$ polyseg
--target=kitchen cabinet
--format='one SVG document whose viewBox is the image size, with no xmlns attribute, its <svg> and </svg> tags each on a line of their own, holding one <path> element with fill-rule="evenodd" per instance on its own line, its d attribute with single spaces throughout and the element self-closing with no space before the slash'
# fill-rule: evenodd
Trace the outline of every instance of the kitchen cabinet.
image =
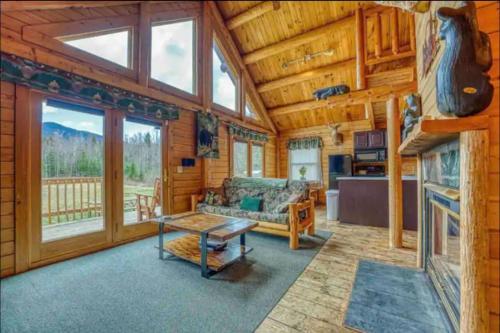
<svg viewBox="0 0 500 333">
<path fill-rule="evenodd" d="M 386 147 L 385 138 L 385 131 L 379 130 L 373 130 L 375 131 L 370 131 L 354 132 L 354 149 L 377 149 Z"/>
</svg>

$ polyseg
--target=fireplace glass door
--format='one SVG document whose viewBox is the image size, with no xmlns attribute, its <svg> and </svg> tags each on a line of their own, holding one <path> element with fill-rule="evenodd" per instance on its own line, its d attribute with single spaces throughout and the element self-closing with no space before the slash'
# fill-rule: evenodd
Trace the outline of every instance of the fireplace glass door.
<svg viewBox="0 0 500 333">
<path fill-rule="evenodd" d="M 431 194 L 427 196 L 428 202 L 428 216 L 430 221 L 427 245 L 427 254 L 426 258 L 427 270 L 445 307 L 453 325 L 458 329 L 460 302 L 460 222 L 458 211 L 458 202 L 451 200 L 439 195 Z"/>
</svg>

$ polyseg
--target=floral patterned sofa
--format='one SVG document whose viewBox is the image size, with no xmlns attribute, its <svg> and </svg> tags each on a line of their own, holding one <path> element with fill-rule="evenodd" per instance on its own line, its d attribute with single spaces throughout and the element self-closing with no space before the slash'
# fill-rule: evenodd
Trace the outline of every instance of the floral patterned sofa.
<svg viewBox="0 0 500 333">
<path fill-rule="evenodd" d="M 204 213 L 246 218 L 259 222 L 259 226 L 253 230 L 277 235 L 289 237 L 291 249 L 297 249 L 299 245 L 299 234 L 307 231 L 308 235 L 314 234 L 314 200 L 309 197 L 309 186 L 307 182 L 273 178 L 252 178 L 235 177 L 225 179 L 221 188 L 215 189 L 207 189 L 203 195 L 192 195 L 192 210 Z M 240 209 L 240 202 L 246 196 L 263 198 L 262 211 L 255 212 Z M 216 192 L 223 200 L 217 203 L 208 203 L 206 199 L 207 194 L 212 195 Z"/>
</svg>

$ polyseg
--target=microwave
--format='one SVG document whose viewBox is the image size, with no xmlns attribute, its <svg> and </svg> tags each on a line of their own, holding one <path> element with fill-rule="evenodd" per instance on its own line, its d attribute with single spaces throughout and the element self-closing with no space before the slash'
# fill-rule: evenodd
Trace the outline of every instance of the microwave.
<svg viewBox="0 0 500 333">
<path fill-rule="evenodd" d="M 355 160 L 358 162 L 366 162 L 381 161 L 385 161 L 386 159 L 386 150 L 384 149 L 379 149 L 375 150 L 370 150 L 356 151 L 355 154 Z"/>
</svg>

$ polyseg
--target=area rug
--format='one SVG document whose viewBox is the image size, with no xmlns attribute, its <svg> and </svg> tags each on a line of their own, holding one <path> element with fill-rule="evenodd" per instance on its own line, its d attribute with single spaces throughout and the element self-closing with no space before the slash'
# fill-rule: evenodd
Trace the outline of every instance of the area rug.
<svg viewBox="0 0 500 333">
<path fill-rule="evenodd" d="M 431 282 L 425 273 L 418 270 L 363 260 L 359 263 L 349 305 L 345 318 L 344 325 L 362 332 L 373 333 L 382 332 L 387 333 L 436 332 L 453 332 L 438 300 L 434 293 Z"/>
<path fill-rule="evenodd" d="M 303 271 L 331 234 L 327 232 L 319 232 L 316 237 L 302 237 L 300 250 L 288 249 L 288 239 L 259 233 L 250 232 L 247 236 L 247 245 L 254 248 L 245 260 L 239 261 L 207 280 L 201 277 L 199 266 L 177 259 L 158 260 L 157 237 L 153 237 L 89 255 L 31 271 L 1 280 L 1 332 L 222 332 L 252 332 L 259 324 Z M 166 239 L 177 237 L 179 233 L 168 233 Z"/>
</svg>

